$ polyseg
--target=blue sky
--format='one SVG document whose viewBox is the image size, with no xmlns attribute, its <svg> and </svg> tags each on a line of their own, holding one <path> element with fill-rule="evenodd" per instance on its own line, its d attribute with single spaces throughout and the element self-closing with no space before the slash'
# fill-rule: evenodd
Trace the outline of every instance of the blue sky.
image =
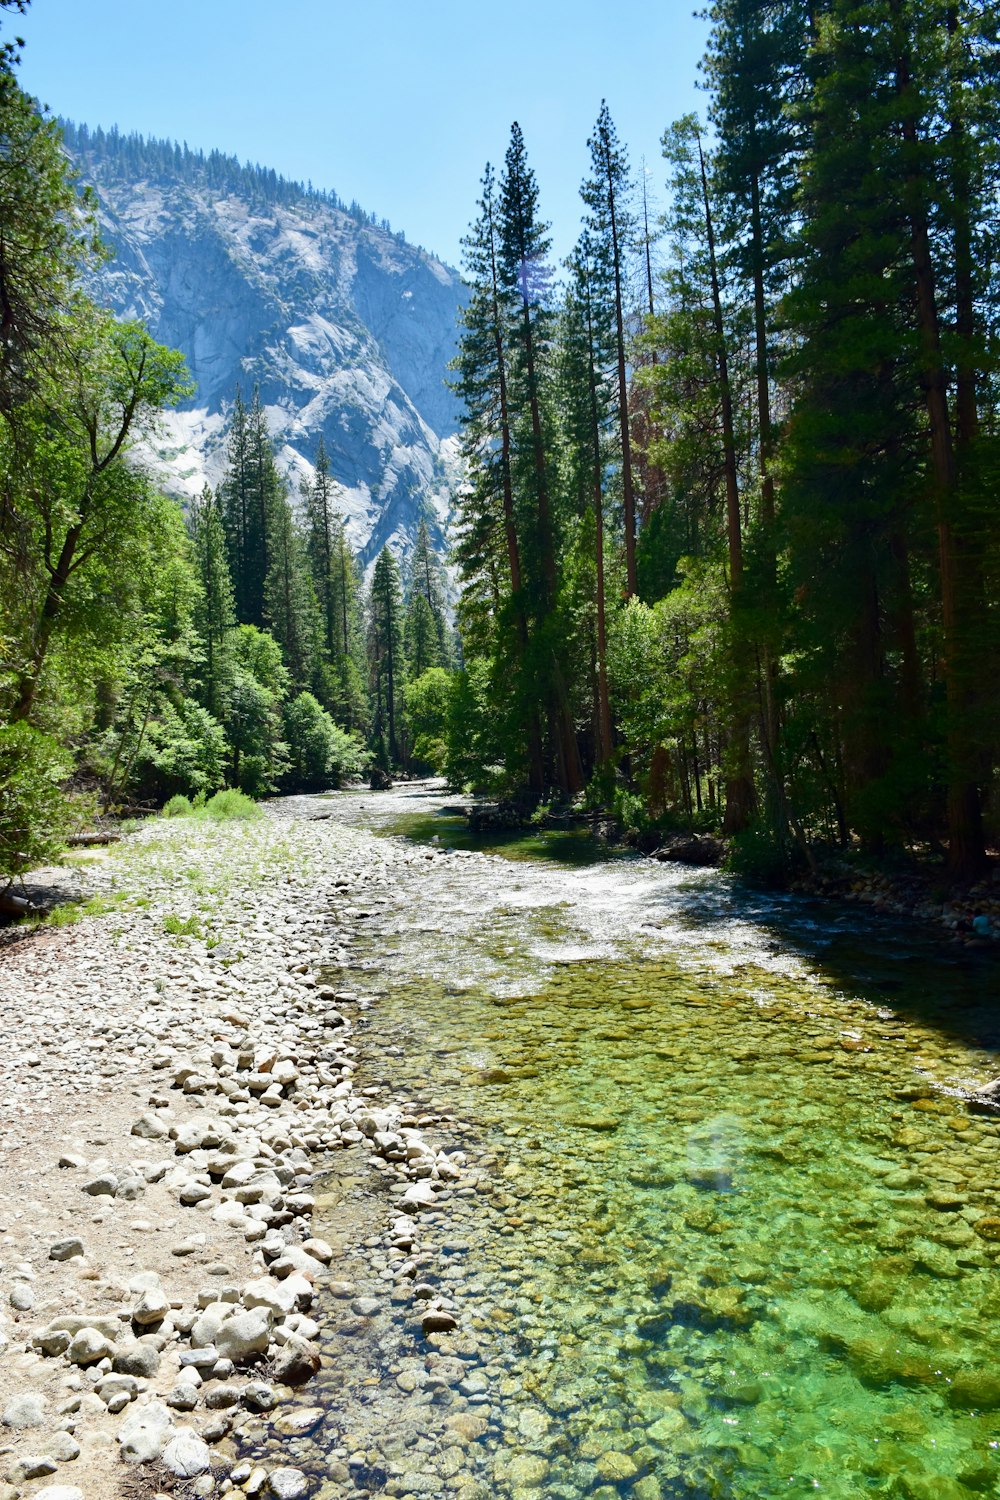
<svg viewBox="0 0 1000 1500">
<path fill-rule="evenodd" d="M 513 0 L 490 7 L 464 0 L 287 0 L 281 9 L 271 0 L 34 0 L 27 15 L 4 26 L 26 38 L 21 82 L 57 113 L 81 122 L 188 141 L 189 146 L 220 149 L 351 198 L 455 264 L 486 160 L 501 164 L 512 120 L 520 120 L 558 255 L 566 254 L 575 238 L 579 217 L 578 186 L 587 166 L 586 141 L 604 96 L 636 166 L 645 155 L 652 191 L 662 197 L 661 132 L 674 118 L 705 103 L 695 84 L 707 26 L 692 16 L 692 0 L 620 0 L 616 6 L 592 0 Z"/>
</svg>

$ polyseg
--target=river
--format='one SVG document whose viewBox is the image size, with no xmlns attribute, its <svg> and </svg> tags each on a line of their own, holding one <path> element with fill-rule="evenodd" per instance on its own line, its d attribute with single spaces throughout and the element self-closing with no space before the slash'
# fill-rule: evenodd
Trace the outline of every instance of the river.
<svg viewBox="0 0 1000 1500">
<path fill-rule="evenodd" d="M 440 789 L 419 784 L 398 791 L 315 799 L 333 818 L 389 836 L 434 840 L 449 856 L 410 864 L 356 911 L 348 980 L 361 999 L 358 1070 L 364 1080 L 451 1115 L 456 1141 L 484 1165 L 479 1192 L 459 1194 L 426 1228 L 438 1248 L 427 1275 L 455 1295 L 472 1346 L 436 1341 L 444 1355 L 467 1360 L 464 1394 L 419 1374 L 422 1349 L 369 1340 L 369 1385 L 408 1386 L 439 1426 L 457 1400 L 448 1438 L 409 1439 L 397 1465 L 353 1463 L 352 1484 L 397 1493 L 654 1500 L 763 1500 L 774 1495 L 955 1500 L 1000 1493 L 1000 1207 L 997 1117 L 968 1106 L 957 1091 L 1000 1072 L 996 963 L 860 910 L 747 891 L 727 876 L 600 850 L 577 831 L 506 839 L 487 852 L 467 836 Z M 361 1406 L 337 1414 L 337 1380 L 327 1382 L 332 1422 L 357 1428 Z M 354 1325 L 337 1347 L 341 1361 L 359 1348 Z M 342 1454 L 362 1439 L 338 1433 Z"/>
</svg>

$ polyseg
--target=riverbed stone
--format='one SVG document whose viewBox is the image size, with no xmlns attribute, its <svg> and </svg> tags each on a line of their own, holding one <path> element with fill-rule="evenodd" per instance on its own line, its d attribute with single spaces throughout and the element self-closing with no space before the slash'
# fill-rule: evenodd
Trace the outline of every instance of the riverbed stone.
<svg viewBox="0 0 1000 1500">
<path fill-rule="evenodd" d="M 174 1474 L 182 1478 L 192 1478 L 209 1470 L 211 1463 L 211 1454 L 207 1443 L 190 1429 L 182 1428 L 166 1443 L 161 1456 L 161 1462 Z"/>
<path fill-rule="evenodd" d="M 85 1255 L 83 1241 L 78 1238 L 68 1238 L 56 1242 L 51 1245 L 49 1251 L 49 1259 L 60 1262 Z"/>
<path fill-rule="evenodd" d="M 11 1398 L 4 1407 L 0 1419 L 4 1426 L 20 1431 L 44 1426 L 48 1418 L 48 1409 L 45 1397 L 37 1392 L 25 1392 Z"/>
<path fill-rule="evenodd" d="M 268 1478 L 268 1494 L 279 1500 L 304 1500 L 309 1494 L 311 1486 L 307 1475 L 300 1468 L 284 1467 L 273 1471 Z"/>
<path fill-rule="evenodd" d="M 85 1367 L 94 1364 L 114 1353 L 114 1341 L 94 1327 L 84 1327 L 73 1336 L 66 1353 L 70 1363 Z"/>
<path fill-rule="evenodd" d="M 126 1463 L 148 1463 L 160 1457 L 174 1430 L 170 1413 L 164 1402 L 156 1400 L 133 1411 L 125 1420 L 120 1428 L 118 1438 L 121 1456 Z"/>
<path fill-rule="evenodd" d="M 231 1316 L 221 1323 L 215 1336 L 215 1345 L 221 1357 L 231 1359 L 236 1365 L 244 1362 L 256 1355 L 266 1352 L 270 1339 L 272 1316 L 267 1308 L 254 1308 Z"/>
</svg>

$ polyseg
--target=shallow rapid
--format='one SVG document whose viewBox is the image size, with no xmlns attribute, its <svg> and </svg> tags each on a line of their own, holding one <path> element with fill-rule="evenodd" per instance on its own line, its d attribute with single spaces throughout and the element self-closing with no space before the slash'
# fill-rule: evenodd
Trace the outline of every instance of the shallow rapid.
<svg viewBox="0 0 1000 1500">
<path fill-rule="evenodd" d="M 335 795 L 321 804 L 335 819 L 454 851 L 404 868 L 397 886 L 370 905 L 351 956 L 350 985 L 371 1004 L 357 1035 L 363 1076 L 443 1106 L 471 1125 L 472 1148 L 490 1164 L 485 1191 L 455 1198 L 446 1226 L 462 1323 L 488 1349 L 469 1408 L 484 1418 L 473 1431 L 493 1494 L 524 1500 L 618 1495 L 759 1500 L 776 1495 L 956 1500 L 1000 1493 L 1000 1192 L 997 1181 L 998 1117 L 967 1105 L 961 1093 L 1000 1072 L 997 966 L 908 928 L 844 908 L 746 892 L 724 875 L 600 851 L 578 834 L 508 838 L 492 853 L 471 842 L 438 790 L 419 785 L 396 793 Z M 391 1488 L 402 1493 L 462 1493 L 466 1461 L 428 1456 Z"/>
</svg>

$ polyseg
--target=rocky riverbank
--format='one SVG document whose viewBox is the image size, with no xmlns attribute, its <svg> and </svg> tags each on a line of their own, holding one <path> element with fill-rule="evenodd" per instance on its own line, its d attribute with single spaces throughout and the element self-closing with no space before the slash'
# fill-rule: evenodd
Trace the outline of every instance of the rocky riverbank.
<svg viewBox="0 0 1000 1500">
<path fill-rule="evenodd" d="M 3 1143 L 0 1159 L 0 1500 L 96 1500 L 157 1495 L 295 1497 L 419 1489 L 420 1452 L 439 1447 L 446 1418 L 454 1492 L 477 1495 L 475 1443 L 487 1425 L 476 1409 L 485 1391 L 474 1343 L 462 1342 L 456 1305 L 428 1273 L 423 1223 L 441 1224 L 449 1195 L 476 1193 L 480 1173 L 455 1142 L 459 1124 L 357 1082 L 353 1031 L 360 1001 L 349 985 L 352 932 L 368 915 L 358 898 L 393 885 L 394 869 L 440 856 L 312 818 L 313 804 L 288 799 L 255 823 L 150 820 L 116 848 L 41 880 L 89 899 L 79 922 L 6 933 L 0 963 L 7 1043 L 0 1097 Z M 382 1431 L 396 1425 L 396 1448 L 417 1450 L 390 1473 L 370 1434 L 329 1432 L 320 1446 L 308 1438 L 329 1416 L 308 1394 L 317 1370 L 357 1406 L 377 1382 L 361 1345 L 333 1371 L 317 1301 L 342 1308 L 341 1326 L 362 1331 L 384 1299 L 364 1295 L 367 1279 L 401 1308 L 389 1381 L 395 1397 L 421 1396 L 419 1420 L 400 1427 L 391 1402 L 380 1410 Z M 452 1388 L 448 1409 L 429 1421 L 422 1394 Z M 337 1232 L 314 1234 L 317 1200 Z"/>
</svg>

